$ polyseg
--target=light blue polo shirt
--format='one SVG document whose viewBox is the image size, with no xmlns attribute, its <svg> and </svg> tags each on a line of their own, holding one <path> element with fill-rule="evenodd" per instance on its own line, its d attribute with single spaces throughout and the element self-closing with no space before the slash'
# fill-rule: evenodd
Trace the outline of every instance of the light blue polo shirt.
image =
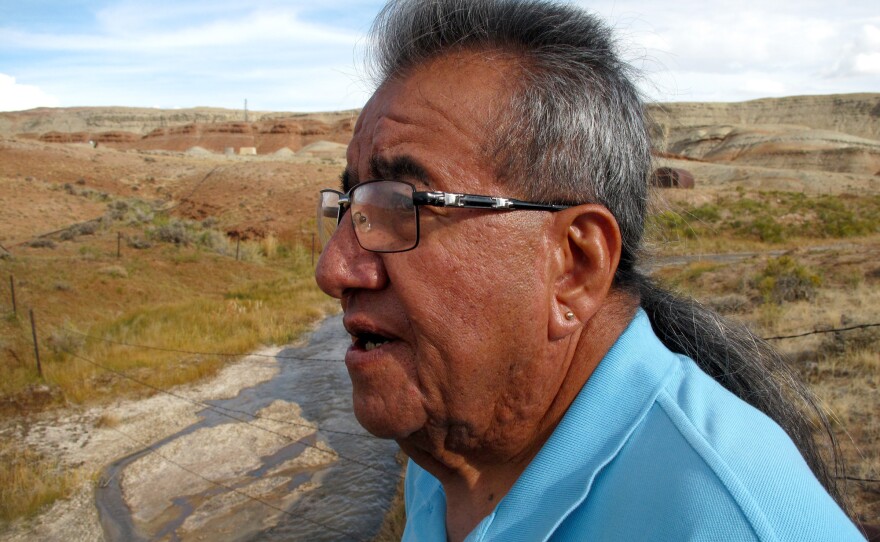
<svg viewBox="0 0 880 542">
<path fill-rule="evenodd" d="M 697 367 L 691 359 L 670 352 L 655 335 L 646 314 L 641 309 L 593 373 L 549 439 L 498 506 L 467 536 L 467 542 L 488 541 L 516 542 L 559 541 L 834 541 L 864 540 L 856 528 L 818 482 L 785 432 L 765 415 L 734 396 Z M 407 520 L 403 541 L 446 542 L 445 494 L 438 480 L 410 460 L 405 485 Z"/>
</svg>

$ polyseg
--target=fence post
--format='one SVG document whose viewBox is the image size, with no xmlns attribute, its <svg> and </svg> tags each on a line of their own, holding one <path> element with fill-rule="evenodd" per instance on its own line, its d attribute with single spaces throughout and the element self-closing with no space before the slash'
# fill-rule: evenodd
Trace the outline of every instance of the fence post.
<svg viewBox="0 0 880 542">
<path fill-rule="evenodd" d="M 38 373 L 41 378 L 43 377 L 39 352 L 37 337 L 34 314 L 33 309 L 30 309 L 29 313 L 31 322 L 32 332 L 36 362 L 37 369 Z"/>
<path fill-rule="evenodd" d="M 240 245 L 241 241 L 240 236 L 238 239 L 237 237 L 236 252 L 236 261 L 239 261 Z"/>
<path fill-rule="evenodd" d="M 11 299 L 13 311 L 13 315 L 17 317 L 17 309 L 15 291 L 14 280 L 14 276 L 10 273 L 10 283 Z"/>
<path fill-rule="evenodd" d="M 121 245 L 122 233 L 120 232 L 116 232 L 118 233 L 117 240 L 117 252 L 116 256 L 118 260 L 121 256 Z"/>
</svg>

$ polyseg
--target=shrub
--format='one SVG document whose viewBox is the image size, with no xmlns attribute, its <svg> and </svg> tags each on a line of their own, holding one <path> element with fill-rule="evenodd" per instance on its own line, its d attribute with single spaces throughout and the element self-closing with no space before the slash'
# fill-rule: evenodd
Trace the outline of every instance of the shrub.
<svg viewBox="0 0 880 542">
<path fill-rule="evenodd" d="M 708 300 L 706 304 L 711 308 L 716 311 L 723 314 L 729 314 L 745 312 L 750 306 L 750 300 L 746 296 L 739 294 L 727 294 Z"/>
<path fill-rule="evenodd" d="M 93 235 L 100 229 L 100 221 L 96 220 L 75 224 L 60 233 L 60 239 L 67 241 L 82 235 Z"/>
<path fill-rule="evenodd" d="M 859 219 L 853 211 L 846 208 L 841 200 L 823 199 L 815 204 L 815 209 L 820 225 L 820 230 L 825 237 L 845 238 L 870 233 L 872 229 L 871 224 L 867 221 Z"/>
<path fill-rule="evenodd" d="M 696 220 L 699 220 L 705 222 L 717 222 L 720 220 L 721 216 L 719 208 L 715 205 L 711 204 L 705 204 L 690 210 L 689 214 Z"/>
<path fill-rule="evenodd" d="M 84 341 L 81 335 L 71 332 L 64 328 L 58 328 L 51 331 L 47 340 L 48 347 L 54 354 L 59 355 L 72 352 L 76 352 L 82 345 Z"/>
<path fill-rule="evenodd" d="M 152 243 L 148 241 L 137 236 L 127 238 L 127 247 L 135 249 L 147 249 L 152 247 Z"/>
<path fill-rule="evenodd" d="M 778 243 L 782 242 L 785 237 L 784 232 L 782 227 L 775 219 L 770 216 L 763 216 L 756 219 L 749 228 L 750 233 L 755 236 L 763 242 Z"/>
<path fill-rule="evenodd" d="M 154 218 L 154 207 L 149 203 L 140 199 L 135 198 L 127 200 L 117 200 L 110 203 L 104 216 L 104 222 L 111 221 L 126 222 L 130 225 L 134 225 L 151 222 Z"/>
<path fill-rule="evenodd" d="M 126 268 L 120 265 L 113 265 L 109 266 L 103 267 L 96 271 L 100 274 L 110 276 L 116 278 L 128 278 L 128 273 Z"/>
<path fill-rule="evenodd" d="M 48 248 L 53 249 L 56 247 L 56 243 L 49 239 L 42 238 L 40 239 L 35 239 L 27 243 L 27 246 L 34 248 Z"/>
<path fill-rule="evenodd" d="M 172 219 L 169 222 L 155 226 L 147 230 L 147 235 L 152 239 L 161 242 L 172 243 L 176 245 L 188 246 L 193 240 L 192 232 L 187 228 L 187 224 L 183 221 Z"/>
<path fill-rule="evenodd" d="M 815 298 L 817 289 L 822 283 L 821 277 L 789 256 L 782 256 L 768 260 L 767 264 L 761 273 L 755 277 L 753 283 L 766 303 L 780 304 L 784 302 L 803 300 L 811 300 Z"/>
<path fill-rule="evenodd" d="M 659 213 L 650 217 L 649 228 L 655 231 L 663 238 L 669 239 L 676 238 L 686 238 L 691 239 L 696 237 L 696 233 L 687 221 L 678 213 L 670 210 Z"/>
</svg>

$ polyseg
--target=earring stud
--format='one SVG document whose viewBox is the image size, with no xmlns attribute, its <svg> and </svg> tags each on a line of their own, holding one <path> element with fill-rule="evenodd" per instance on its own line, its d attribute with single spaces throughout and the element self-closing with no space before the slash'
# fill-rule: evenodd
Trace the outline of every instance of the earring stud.
<svg viewBox="0 0 880 542">
<path fill-rule="evenodd" d="M 565 318 L 570 321 L 574 320 L 575 316 L 575 315 L 572 311 L 568 311 L 565 315 Z"/>
</svg>

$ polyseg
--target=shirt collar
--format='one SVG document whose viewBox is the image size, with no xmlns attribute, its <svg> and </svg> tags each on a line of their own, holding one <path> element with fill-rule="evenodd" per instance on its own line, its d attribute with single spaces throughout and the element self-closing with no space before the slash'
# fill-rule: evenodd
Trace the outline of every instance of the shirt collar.
<svg viewBox="0 0 880 542">
<path fill-rule="evenodd" d="M 653 403 L 663 384 L 675 365 L 674 356 L 654 334 L 646 313 L 640 308 L 633 319 L 594 371 L 548 440 L 492 514 L 482 521 L 466 540 L 493 539 L 511 541 L 542 541 L 569 513 L 586 499 L 596 474 L 613 459 Z"/>
</svg>

